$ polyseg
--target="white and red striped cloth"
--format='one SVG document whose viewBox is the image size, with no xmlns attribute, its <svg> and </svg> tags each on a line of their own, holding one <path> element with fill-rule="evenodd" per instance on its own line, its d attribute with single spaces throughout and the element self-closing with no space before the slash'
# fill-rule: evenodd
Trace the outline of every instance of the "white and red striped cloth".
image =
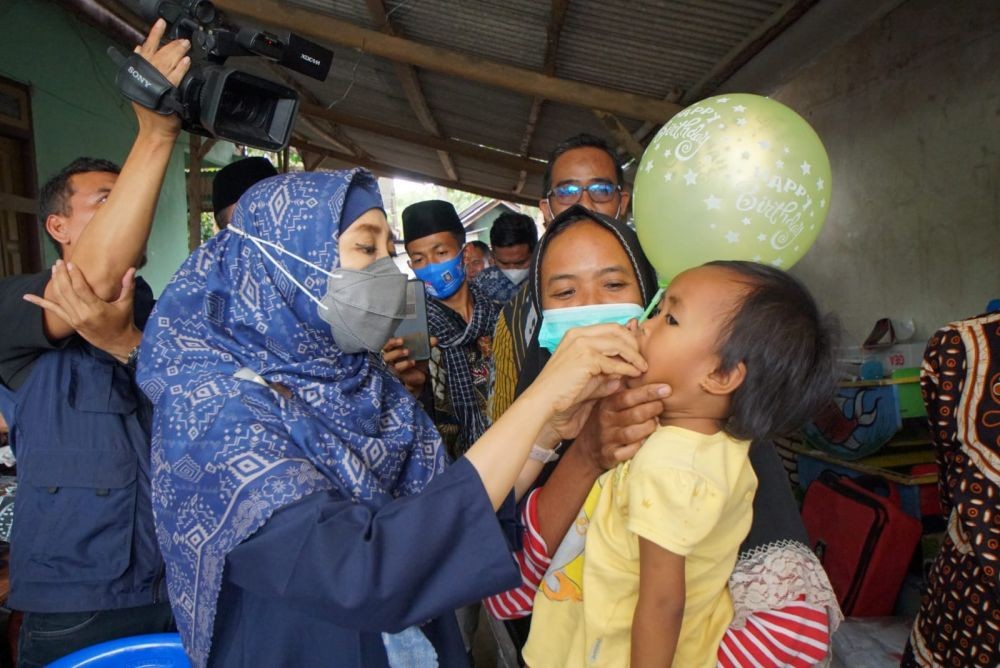
<svg viewBox="0 0 1000 668">
<path fill-rule="evenodd" d="M 522 535 L 522 550 L 513 554 L 518 564 L 522 577 L 522 584 L 516 588 L 493 595 L 483 601 L 488 613 L 497 619 L 504 620 L 523 618 L 531 614 L 534 598 L 541 581 L 551 561 L 546 545 L 538 531 L 537 500 L 540 487 L 530 492 L 522 506 L 521 513 L 521 521 L 524 528 Z"/>
<path fill-rule="evenodd" d="M 796 668 L 805 668 L 822 662 L 828 654 L 830 641 L 828 615 L 824 608 L 798 601 L 776 610 L 756 612 L 749 616 L 744 627 L 740 629 L 729 628 L 721 641 L 717 659 L 722 668 L 737 668 L 790 666 Z"/>
<path fill-rule="evenodd" d="M 773 668 L 780 667 L 805 668 L 822 662 L 828 654 L 830 641 L 828 612 L 822 607 L 802 602 L 795 602 L 778 609 L 752 613 L 743 628 L 729 628 L 724 636 L 718 651 L 718 665 L 723 668 Z M 535 594 L 551 560 L 545 543 L 537 529 L 537 489 L 530 493 L 522 507 L 521 520 L 525 528 L 522 537 L 522 550 L 514 554 L 522 575 L 522 584 L 516 588 L 491 596 L 484 600 L 485 607 L 493 617 L 501 620 L 522 618 L 531 614 Z"/>
</svg>

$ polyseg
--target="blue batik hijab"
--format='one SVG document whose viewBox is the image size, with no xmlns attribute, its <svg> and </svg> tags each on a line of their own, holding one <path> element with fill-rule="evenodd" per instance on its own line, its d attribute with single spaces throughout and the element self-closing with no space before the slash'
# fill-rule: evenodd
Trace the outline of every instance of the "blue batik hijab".
<svg viewBox="0 0 1000 668">
<path fill-rule="evenodd" d="M 153 501 L 158 540 L 166 562 L 169 599 L 186 649 L 195 667 L 207 664 L 226 555 L 260 528 L 275 511 L 319 490 L 331 490 L 375 509 L 395 497 L 418 493 L 445 465 L 445 457 L 434 425 L 396 378 L 369 353 L 348 354 L 338 349 L 312 298 L 323 295 L 329 278 L 319 270 L 271 251 L 271 256 L 283 261 L 284 271 L 265 256 L 251 237 L 288 251 L 316 266 L 331 269 L 339 266 L 338 241 L 347 194 L 352 187 L 377 192 L 376 180 L 364 170 L 280 175 L 258 183 L 241 198 L 231 223 L 242 233 L 224 231 L 195 251 L 172 278 L 146 327 L 140 355 L 138 381 L 155 406 L 152 442 Z"/>
</svg>

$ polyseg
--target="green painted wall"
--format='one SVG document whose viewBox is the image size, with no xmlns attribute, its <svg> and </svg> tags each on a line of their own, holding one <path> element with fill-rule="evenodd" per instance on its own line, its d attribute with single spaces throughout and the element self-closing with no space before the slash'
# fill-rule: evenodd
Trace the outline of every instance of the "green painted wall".
<svg viewBox="0 0 1000 668">
<path fill-rule="evenodd" d="M 130 107 L 114 87 L 114 66 L 105 54 L 111 41 L 49 0 L 0 0 L 0 75 L 30 85 L 38 185 L 77 156 L 86 155 L 110 159 L 120 164 L 124 161 L 136 132 L 136 121 Z M 141 273 L 158 294 L 187 255 L 186 206 L 183 150 L 179 147 L 187 142 L 183 136 L 171 161 L 161 195 L 148 250 L 148 263 Z M 41 237 L 47 264 L 56 258 L 55 252 L 42 230 Z"/>
</svg>

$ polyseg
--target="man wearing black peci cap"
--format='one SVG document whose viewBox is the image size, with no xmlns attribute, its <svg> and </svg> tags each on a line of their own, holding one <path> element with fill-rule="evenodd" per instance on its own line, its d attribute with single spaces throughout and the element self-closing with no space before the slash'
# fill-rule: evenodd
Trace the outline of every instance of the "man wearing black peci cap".
<svg viewBox="0 0 1000 668">
<path fill-rule="evenodd" d="M 418 202 L 404 209 L 402 216 L 404 242 L 410 265 L 417 277 L 424 282 L 427 298 L 429 334 L 437 339 L 437 346 L 433 349 L 430 364 L 436 423 L 453 457 L 461 456 L 470 445 L 476 441 L 489 426 L 486 407 L 492 364 L 492 334 L 499 308 L 466 279 L 464 264 L 465 231 L 452 203 L 440 200 Z"/>
<path fill-rule="evenodd" d="M 216 224 L 220 231 L 227 227 L 236 204 L 242 195 L 253 185 L 278 173 L 270 161 L 264 157 L 250 157 L 231 163 L 220 170 L 213 181 L 212 203 Z"/>
<path fill-rule="evenodd" d="M 432 415 L 451 456 L 460 457 L 489 427 L 487 404 L 492 373 L 492 337 L 500 306 L 485 296 L 474 283 L 466 280 L 464 262 L 465 230 L 453 205 L 447 201 L 431 200 L 411 205 L 402 211 L 403 238 L 410 265 L 419 280 L 424 282 L 427 298 L 428 333 L 437 339 L 437 345 L 432 349 L 429 370 L 434 409 Z M 456 611 L 466 648 L 469 653 L 478 621 L 479 605 L 475 604 Z M 394 339 L 383 352 L 390 352 Z M 403 356 L 402 363 L 411 362 Z"/>
</svg>

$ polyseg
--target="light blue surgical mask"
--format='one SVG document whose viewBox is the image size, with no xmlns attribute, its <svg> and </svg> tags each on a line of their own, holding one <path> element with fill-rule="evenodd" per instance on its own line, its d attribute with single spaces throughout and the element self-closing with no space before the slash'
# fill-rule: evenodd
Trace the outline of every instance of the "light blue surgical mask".
<svg viewBox="0 0 1000 668">
<path fill-rule="evenodd" d="M 643 307 L 632 303 L 614 303 L 612 304 L 599 304 L 543 310 L 538 338 L 540 346 L 554 352 L 569 329 L 577 327 L 608 323 L 627 324 L 629 320 L 639 318 L 643 313 Z"/>
<path fill-rule="evenodd" d="M 461 249 L 456 256 L 448 260 L 439 263 L 429 264 L 418 269 L 414 268 L 414 273 L 419 280 L 423 281 L 430 296 L 439 299 L 447 299 L 457 292 L 465 280 L 465 270 L 463 262 L 463 253 Z"/>
</svg>

